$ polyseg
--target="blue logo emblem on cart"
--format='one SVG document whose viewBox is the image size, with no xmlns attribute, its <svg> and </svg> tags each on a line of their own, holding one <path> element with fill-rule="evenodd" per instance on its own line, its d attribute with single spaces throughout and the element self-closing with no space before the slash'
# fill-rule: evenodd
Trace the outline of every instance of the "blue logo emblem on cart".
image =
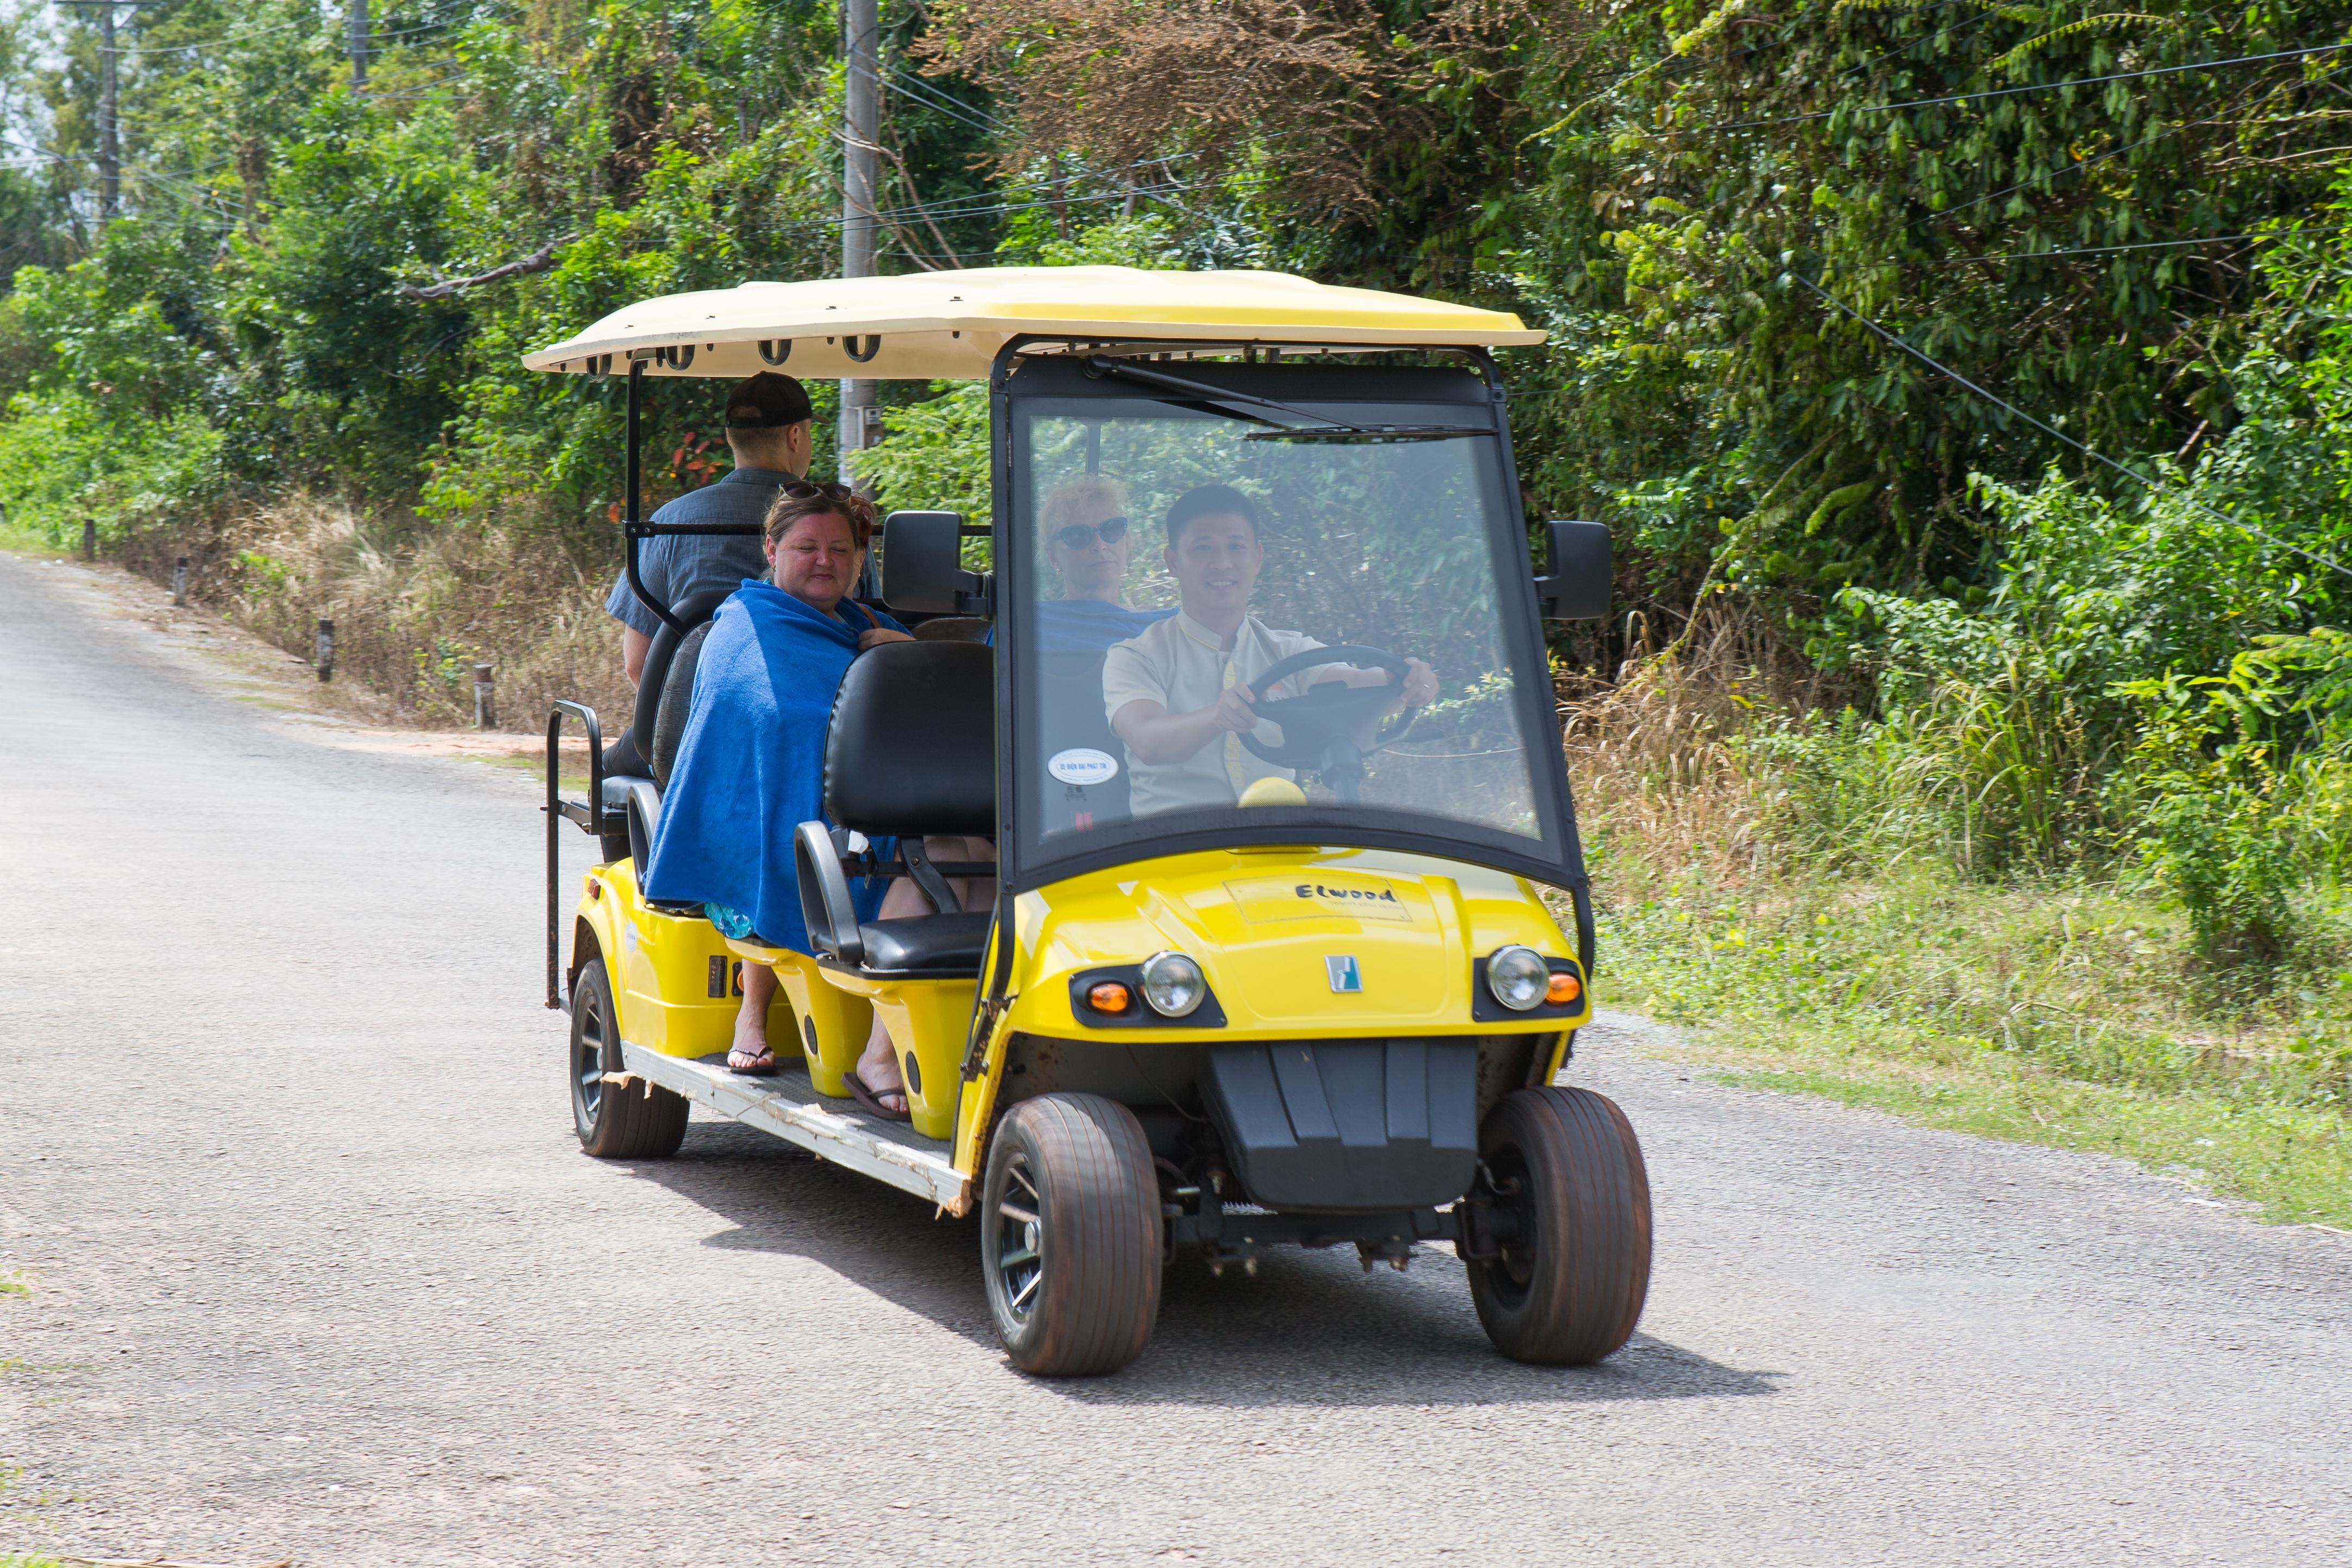
<svg viewBox="0 0 2352 1568">
<path fill-rule="evenodd" d="M 1335 993 L 1356 994 L 1362 992 L 1362 980 L 1357 960 L 1353 956 L 1327 956 L 1326 963 L 1330 989 Z"/>
</svg>

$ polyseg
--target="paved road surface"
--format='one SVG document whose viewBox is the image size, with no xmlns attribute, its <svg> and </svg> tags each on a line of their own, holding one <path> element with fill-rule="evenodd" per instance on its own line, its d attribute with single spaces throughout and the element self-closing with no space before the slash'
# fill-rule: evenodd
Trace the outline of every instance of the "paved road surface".
<svg viewBox="0 0 2352 1568">
<path fill-rule="evenodd" d="M 1364 1278 L 1350 1257 L 1287 1256 L 1253 1280 L 1172 1273 L 1152 1349 L 1116 1380 L 1042 1384 L 1010 1371 L 990 1338 L 971 1227 L 730 1124 L 697 1124 L 676 1162 L 604 1166 L 576 1153 L 566 1115 L 559 1021 L 538 1007 L 537 838 L 531 790 L 483 764 L 352 751 L 320 727 L 242 700 L 149 630 L 94 612 L 79 568 L 0 559 L 0 1254 L 36 1293 L 0 1304 L 0 1462 L 25 1472 L 0 1507 L 0 1548 L 320 1565 L 1226 1563 L 2339 1564 L 2352 1558 L 2346 1426 L 2352 1413 L 2352 1242 L 2252 1225 L 2168 1182 L 2106 1162 L 1906 1128 L 1871 1113 L 1718 1086 L 1633 1051 L 1633 1019 L 1593 1032 L 1571 1076 L 1619 1097 L 1645 1137 L 1656 1187 L 1659 1265 L 1642 1334 L 1601 1369 L 1530 1370 L 1490 1354 L 1450 1257 Z"/>
</svg>

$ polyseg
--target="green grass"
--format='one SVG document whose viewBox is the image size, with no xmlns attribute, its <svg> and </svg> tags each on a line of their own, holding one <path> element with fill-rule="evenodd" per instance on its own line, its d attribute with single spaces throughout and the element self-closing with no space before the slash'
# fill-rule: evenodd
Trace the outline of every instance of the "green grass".
<svg viewBox="0 0 2352 1568">
<path fill-rule="evenodd" d="M 2280 977 L 2263 995 L 2225 1004 L 2212 982 L 2186 968 L 2189 933 L 2179 915 L 2117 890 L 2087 886 L 1990 887 L 1922 870 L 1877 879 L 1763 883 L 1734 894 L 1664 885 L 1603 919 L 1601 988 L 1604 1000 L 1687 1029 L 1700 1055 L 1736 1082 L 1824 1095 L 1939 1127 L 2125 1156 L 2257 1206 L 2266 1219 L 2352 1228 L 2352 974 L 2339 956 Z"/>
<path fill-rule="evenodd" d="M 79 555 L 79 542 L 65 547 L 50 539 L 46 533 L 11 524 L 0 526 L 0 550 L 37 558 L 56 558 Z M 0 1565 L 7 1561 L 0 1558 Z"/>
</svg>

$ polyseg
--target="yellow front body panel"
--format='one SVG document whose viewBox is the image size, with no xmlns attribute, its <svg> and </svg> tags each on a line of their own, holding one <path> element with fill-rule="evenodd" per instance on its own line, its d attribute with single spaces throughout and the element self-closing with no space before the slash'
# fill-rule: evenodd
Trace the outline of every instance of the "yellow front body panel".
<svg viewBox="0 0 2352 1568">
<path fill-rule="evenodd" d="M 1591 1020 L 1590 988 L 1574 1015 L 1491 1021 L 1472 1016 L 1473 961 L 1507 944 L 1522 944 L 1552 957 L 1576 955 L 1532 883 L 1511 874 L 1429 856 L 1386 851 L 1286 847 L 1276 849 L 1203 852 L 1153 860 L 1071 879 L 1015 898 L 1008 1004 L 992 1023 L 982 1072 L 965 1086 L 953 1156 L 960 1170 L 980 1170 L 1011 1044 L 1016 1034 L 1116 1042 L 1147 1052 L 1152 1043 L 1510 1034 L 1553 1037 L 1538 1067 L 1546 1080 L 1562 1065 L 1570 1031 Z M 1171 947 L 1198 960 L 1227 1019 L 1223 1027 L 1105 1028 L 1078 1021 L 1068 983 L 1080 970 L 1133 963 Z M 1327 958 L 1353 957 L 1362 990 L 1335 992 Z"/>
<path fill-rule="evenodd" d="M 1437 857 L 1386 851 L 1289 847 L 1198 852 L 1133 863 L 1021 894 L 1014 900 L 1012 963 L 1005 1006 L 992 1022 L 978 1073 L 967 1081 L 962 1067 L 976 987 L 972 980 L 876 980 L 792 953 L 725 939 L 706 921 L 647 910 L 625 860 L 590 873 L 578 912 L 611 963 L 624 1037 L 667 1055 L 701 1056 L 728 1046 L 738 1005 L 736 963 L 770 963 L 793 1006 L 771 1011 L 771 1047 L 802 1054 L 820 1093 L 840 1096 L 877 1010 L 900 1054 L 915 1129 L 952 1142 L 957 1169 L 979 1172 L 1011 1041 L 1017 1035 L 1108 1041 L 1146 1051 L 1156 1042 L 1549 1034 L 1555 1038 L 1538 1065 L 1545 1078 L 1559 1068 L 1570 1031 L 1591 1019 L 1589 988 L 1574 1015 L 1481 1019 L 1473 1016 L 1473 961 L 1509 943 L 1555 957 L 1576 956 L 1535 888 L 1523 878 Z M 1198 960 L 1226 1018 L 1224 1025 L 1106 1028 L 1081 1020 L 1073 1009 L 1069 980 L 1081 970 L 1132 964 L 1172 947 Z M 1350 958 L 1360 990 L 1339 990 L 1329 961 Z"/>
<path fill-rule="evenodd" d="M 1387 851 L 1284 849 L 1270 851 L 1215 851 L 1172 857 L 1081 877 L 1019 896 L 1015 906 L 1017 995 L 1007 1017 L 1012 1028 L 1040 1034 L 1140 1040 L 1354 1038 L 1560 1031 L 1588 1021 L 1590 1000 L 1575 1017 L 1496 1022 L 1473 1019 L 1472 961 L 1506 944 L 1521 944 L 1551 956 L 1573 957 L 1574 951 L 1529 883 L 1513 875 L 1425 856 Z M 1074 1013 L 1067 980 L 1081 969 L 1134 962 L 1172 947 L 1200 962 L 1227 1019 L 1224 1027 L 1104 1030 L 1081 1021 Z M 1336 989 L 1326 960 L 1352 957 L 1362 989 L 1349 994 Z"/>
</svg>

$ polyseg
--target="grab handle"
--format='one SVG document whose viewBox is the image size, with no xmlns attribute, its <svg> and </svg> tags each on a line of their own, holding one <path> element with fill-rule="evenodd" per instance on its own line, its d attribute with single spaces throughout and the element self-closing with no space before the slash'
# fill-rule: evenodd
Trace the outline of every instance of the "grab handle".
<svg viewBox="0 0 2352 1568">
<path fill-rule="evenodd" d="M 604 795 L 603 748 L 600 720 L 593 707 L 567 699 L 559 699 L 551 705 L 546 734 L 545 817 L 546 903 L 545 920 L 546 982 L 545 1007 L 560 1010 L 569 1004 L 562 983 L 560 932 L 558 821 L 570 821 L 586 831 L 601 835 Z M 590 789 L 586 802 L 565 801 L 560 796 L 559 744 L 566 715 L 578 718 L 585 731 L 589 748 Z"/>
</svg>

